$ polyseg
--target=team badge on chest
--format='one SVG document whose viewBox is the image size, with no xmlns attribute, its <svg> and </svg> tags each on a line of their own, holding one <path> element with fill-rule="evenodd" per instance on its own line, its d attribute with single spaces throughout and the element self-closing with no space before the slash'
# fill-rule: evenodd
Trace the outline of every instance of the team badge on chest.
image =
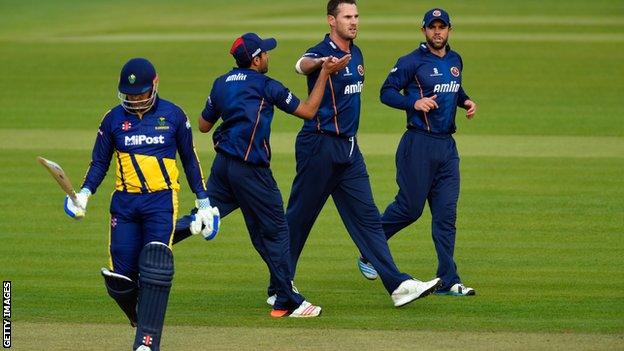
<svg viewBox="0 0 624 351">
<path fill-rule="evenodd" d="M 168 130 L 169 128 L 169 127 L 166 122 L 166 118 L 164 117 L 159 117 L 158 121 L 158 125 L 155 128 L 155 130 Z"/>
<path fill-rule="evenodd" d="M 459 77 L 460 73 L 459 69 L 457 67 L 453 66 L 450 70 L 451 74 L 455 77 Z"/>
<path fill-rule="evenodd" d="M 357 66 L 357 70 L 360 75 L 360 76 L 364 76 L 364 69 L 363 64 L 362 66 L 361 64 Z"/>
</svg>

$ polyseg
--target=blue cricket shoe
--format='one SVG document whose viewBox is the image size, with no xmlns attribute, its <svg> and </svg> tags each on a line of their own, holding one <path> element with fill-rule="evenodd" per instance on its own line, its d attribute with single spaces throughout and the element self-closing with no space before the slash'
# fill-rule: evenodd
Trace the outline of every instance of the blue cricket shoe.
<svg viewBox="0 0 624 351">
<path fill-rule="evenodd" d="M 370 280 L 374 280 L 378 278 L 378 273 L 370 262 L 369 262 L 362 257 L 359 257 L 357 262 L 359 270 L 366 279 Z"/>
</svg>

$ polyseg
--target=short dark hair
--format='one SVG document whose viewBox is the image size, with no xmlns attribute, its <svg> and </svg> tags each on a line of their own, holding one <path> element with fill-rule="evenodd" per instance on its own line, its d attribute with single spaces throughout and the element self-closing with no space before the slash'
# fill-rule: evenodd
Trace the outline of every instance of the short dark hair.
<svg viewBox="0 0 624 351">
<path fill-rule="evenodd" d="M 349 4 L 357 5 L 355 0 L 329 0 L 327 6 L 327 15 L 330 15 L 336 17 L 338 13 L 338 9 L 339 5 L 344 3 Z"/>
<path fill-rule="evenodd" d="M 240 62 L 237 60 L 235 60 L 238 68 L 250 68 L 251 66 L 251 61 L 245 62 Z"/>
</svg>

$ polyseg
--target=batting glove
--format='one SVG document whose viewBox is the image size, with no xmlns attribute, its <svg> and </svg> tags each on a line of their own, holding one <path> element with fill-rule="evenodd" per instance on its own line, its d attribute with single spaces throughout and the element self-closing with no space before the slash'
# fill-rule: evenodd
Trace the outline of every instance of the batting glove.
<svg viewBox="0 0 624 351">
<path fill-rule="evenodd" d="M 70 217 L 79 220 L 83 218 L 86 214 L 86 209 L 89 197 L 91 195 L 91 191 L 86 188 L 82 188 L 80 192 L 76 194 L 75 200 L 72 200 L 67 194 L 64 202 L 64 207 L 65 213 Z"/>
<path fill-rule="evenodd" d="M 196 202 L 197 212 L 194 216 L 194 218 L 190 225 L 190 230 L 193 235 L 201 233 L 205 240 L 212 240 L 218 233 L 220 221 L 220 214 L 217 207 L 211 207 L 209 199 L 205 198 L 206 199 L 197 199 Z"/>
</svg>

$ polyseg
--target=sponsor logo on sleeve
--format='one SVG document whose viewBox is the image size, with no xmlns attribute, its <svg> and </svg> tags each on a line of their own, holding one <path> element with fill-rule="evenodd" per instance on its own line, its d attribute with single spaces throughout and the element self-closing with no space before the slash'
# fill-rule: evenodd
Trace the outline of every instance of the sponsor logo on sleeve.
<svg viewBox="0 0 624 351">
<path fill-rule="evenodd" d="M 285 101 L 287 103 L 285 104 L 290 104 L 292 100 L 293 96 L 291 92 L 289 92 Z"/>
</svg>

